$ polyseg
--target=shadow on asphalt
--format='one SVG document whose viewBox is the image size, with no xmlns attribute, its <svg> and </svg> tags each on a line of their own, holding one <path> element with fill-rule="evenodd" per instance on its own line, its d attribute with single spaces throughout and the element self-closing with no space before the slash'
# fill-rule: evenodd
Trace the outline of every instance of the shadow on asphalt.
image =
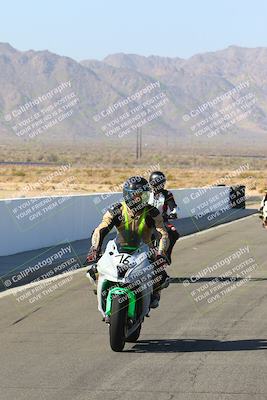
<svg viewBox="0 0 267 400">
<path fill-rule="evenodd" d="M 192 279 L 193 275 L 190 277 L 171 277 L 170 282 L 172 284 L 181 284 L 185 282 L 186 283 L 190 282 L 190 285 L 195 283 L 196 284 L 206 282 L 210 282 L 214 281 L 221 282 L 229 282 L 250 281 L 263 281 L 267 280 L 267 277 L 249 278 L 244 278 L 232 276 L 230 277 L 223 277 L 219 276 L 219 277 L 214 276 L 210 277 L 206 277 L 198 278 L 197 276 L 195 280 Z"/>
<path fill-rule="evenodd" d="M 267 339 L 254 339 L 244 340 L 226 341 L 214 340 L 192 339 L 162 339 L 158 340 L 140 340 L 129 350 L 125 352 L 158 353 L 194 352 L 231 351 L 244 351 L 267 350 Z"/>
</svg>

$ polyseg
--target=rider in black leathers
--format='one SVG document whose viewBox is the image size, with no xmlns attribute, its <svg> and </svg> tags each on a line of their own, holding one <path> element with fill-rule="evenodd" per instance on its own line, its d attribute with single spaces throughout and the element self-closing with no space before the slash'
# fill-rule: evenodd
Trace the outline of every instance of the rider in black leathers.
<svg viewBox="0 0 267 400">
<path fill-rule="evenodd" d="M 180 236 L 173 224 L 169 223 L 169 219 L 177 219 L 177 205 L 173 195 L 170 191 L 165 189 L 166 179 L 165 175 L 160 171 L 155 171 L 151 173 L 149 179 L 149 183 L 152 190 L 150 197 L 149 203 L 158 209 L 162 215 L 169 238 L 170 244 L 167 251 L 167 258 L 171 264 L 171 254 L 174 246 L 176 242 Z"/>
</svg>

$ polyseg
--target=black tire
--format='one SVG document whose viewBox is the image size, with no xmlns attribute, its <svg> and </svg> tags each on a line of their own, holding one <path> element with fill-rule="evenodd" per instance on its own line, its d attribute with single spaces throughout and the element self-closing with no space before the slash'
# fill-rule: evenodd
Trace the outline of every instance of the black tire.
<svg viewBox="0 0 267 400">
<path fill-rule="evenodd" d="M 109 332 L 110 338 L 110 345 L 112 350 L 116 352 L 122 351 L 125 345 L 125 335 L 127 323 L 128 307 L 128 300 L 121 301 L 119 300 L 123 298 L 115 295 L 112 300 L 112 304 L 110 322 Z"/>
<path fill-rule="evenodd" d="M 136 342 L 138 339 L 140 335 L 141 331 L 141 325 L 142 327 L 141 323 L 136 330 L 129 336 L 126 339 L 127 342 Z"/>
</svg>

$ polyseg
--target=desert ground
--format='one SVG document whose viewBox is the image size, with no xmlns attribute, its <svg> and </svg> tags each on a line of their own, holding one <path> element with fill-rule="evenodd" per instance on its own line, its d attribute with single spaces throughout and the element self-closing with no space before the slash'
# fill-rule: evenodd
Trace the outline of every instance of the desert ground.
<svg viewBox="0 0 267 400">
<path fill-rule="evenodd" d="M 130 146 L 108 146 L 100 144 L 77 146 L 72 144 L 57 146 L 34 146 L 26 144 L 20 147 L 7 145 L 0 146 L 0 198 L 30 197 L 34 196 L 72 194 L 83 194 L 97 192 L 120 191 L 122 183 L 130 176 L 140 174 L 147 178 L 152 170 L 163 170 L 168 179 L 167 188 L 200 187 L 219 184 L 232 185 L 244 184 L 247 188 L 247 194 L 252 197 L 262 195 L 267 185 L 265 174 L 267 166 L 267 157 L 253 153 L 237 155 L 228 150 L 220 153 L 207 148 L 193 149 L 174 147 L 167 150 L 151 146 L 144 146 L 141 158 L 136 159 L 134 143 Z"/>
</svg>

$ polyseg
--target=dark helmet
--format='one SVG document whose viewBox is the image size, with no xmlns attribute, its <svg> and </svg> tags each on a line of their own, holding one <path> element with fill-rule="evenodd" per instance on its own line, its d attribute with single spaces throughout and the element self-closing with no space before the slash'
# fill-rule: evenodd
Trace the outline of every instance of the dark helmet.
<svg viewBox="0 0 267 400">
<path fill-rule="evenodd" d="M 153 191 L 158 192 L 164 188 L 166 182 L 166 178 L 164 174 L 160 171 L 155 171 L 153 172 L 152 172 L 149 178 L 149 183 Z"/>
<path fill-rule="evenodd" d="M 148 203 L 150 192 L 149 188 L 149 184 L 146 179 L 140 176 L 133 176 L 128 179 L 124 184 L 123 189 L 123 197 L 126 204 L 130 209 L 136 212 L 146 206 Z"/>
</svg>

